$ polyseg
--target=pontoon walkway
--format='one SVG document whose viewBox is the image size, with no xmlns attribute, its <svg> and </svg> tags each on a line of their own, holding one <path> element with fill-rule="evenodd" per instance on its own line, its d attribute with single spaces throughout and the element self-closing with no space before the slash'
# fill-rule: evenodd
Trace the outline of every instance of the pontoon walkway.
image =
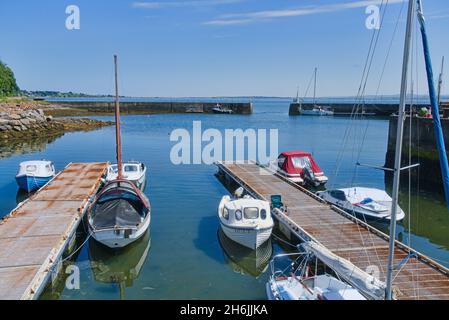
<svg viewBox="0 0 449 320">
<path fill-rule="evenodd" d="M 96 193 L 108 163 L 73 163 L 68 166 L 45 186 L 26 201 L 21 204 L 2 220 L 0 220 L 0 300 L 37 299 L 42 290 L 45 286 L 54 267 L 60 262 L 61 257 L 73 237 L 82 217 L 86 211 L 89 198 Z"/>
<path fill-rule="evenodd" d="M 277 194 L 282 195 L 283 203 L 288 206 L 287 215 L 276 209 L 273 215 L 280 222 L 280 227 L 301 240 L 311 240 L 320 243 L 339 256 L 348 260 L 361 269 L 370 273 L 377 268 L 380 272 L 380 280 L 385 281 L 388 250 L 388 236 L 349 214 L 335 207 L 324 203 L 321 199 L 305 189 L 300 187 L 254 163 L 239 164 L 231 163 L 217 163 L 219 174 L 243 187 L 256 198 L 269 200 L 271 195 Z M 400 266 L 401 271 L 396 276 L 393 283 L 397 299 L 449 299 L 449 270 L 425 256 L 396 241 L 395 258 L 395 265 Z"/>
</svg>

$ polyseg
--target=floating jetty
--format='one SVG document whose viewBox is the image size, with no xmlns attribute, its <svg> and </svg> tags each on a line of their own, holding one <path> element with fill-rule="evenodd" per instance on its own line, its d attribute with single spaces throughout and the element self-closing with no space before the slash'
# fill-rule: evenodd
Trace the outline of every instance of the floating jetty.
<svg viewBox="0 0 449 320">
<path fill-rule="evenodd" d="M 171 102 L 139 102 L 121 101 L 120 104 L 122 114 L 155 114 L 178 113 L 214 113 L 213 109 L 217 107 L 217 102 L 183 102 L 179 101 Z M 63 107 L 71 108 L 90 113 L 94 113 L 113 114 L 115 109 L 115 105 L 113 101 L 108 102 L 76 101 L 55 101 L 56 104 Z M 252 102 L 220 102 L 218 103 L 222 108 L 232 110 L 232 114 L 252 114 L 253 110 L 253 106 Z"/>
<path fill-rule="evenodd" d="M 388 256 L 389 237 L 375 228 L 334 206 L 329 205 L 312 193 L 263 167 L 255 163 L 248 163 L 240 164 L 236 163 L 218 162 L 218 174 L 226 184 L 242 187 L 255 198 L 269 200 L 271 195 L 281 195 L 283 203 L 288 206 L 287 215 L 275 208 L 273 215 L 279 223 L 279 228 L 289 240 L 314 241 L 324 246 L 337 255 L 352 262 L 356 266 L 369 273 L 373 272 L 373 267 L 379 271 L 379 280 L 385 281 Z M 396 240 L 394 262 L 400 272 L 395 277 L 393 283 L 394 292 L 397 299 L 402 300 L 449 299 L 449 270 L 426 256 L 401 243 Z"/>
<path fill-rule="evenodd" d="M 108 163 L 71 163 L 36 193 L 21 204 L 0 221 L 0 240 L 2 244 L 0 248 L 0 300 L 20 300 L 37 299 L 47 283 L 52 273 L 60 267 L 64 252 L 74 243 L 76 229 L 80 223 L 89 203 L 89 198 L 95 194 L 100 186 L 101 179 L 107 168 Z"/>
</svg>

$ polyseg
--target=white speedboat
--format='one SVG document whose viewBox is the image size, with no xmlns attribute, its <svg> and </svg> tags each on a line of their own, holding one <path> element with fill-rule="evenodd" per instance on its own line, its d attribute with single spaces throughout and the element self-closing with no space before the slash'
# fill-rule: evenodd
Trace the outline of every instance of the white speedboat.
<svg viewBox="0 0 449 320">
<path fill-rule="evenodd" d="M 54 165 L 51 161 L 43 160 L 38 161 L 27 161 L 20 163 L 17 175 L 16 176 L 16 181 L 20 189 L 30 192 L 34 191 L 39 189 L 51 180 L 55 175 L 55 169 Z"/>
<path fill-rule="evenodd" d="M 228 196 L 224 196 L 221 201 L 218 208 L 218 215 L 222 229 L 226 236 L 232 240 L 248 248 L 255 250 L 269 239 L 274 225 L 273 219 L 271 215 L 270 206 L 269 202 L 255 199 L 249 196 L 238 199 L 232 199 Z"/>
<path fill-rule="evenodd" d="M 368 219 L 381 220 L 390 220 L 391 216 L 392 198 L 383 190 L 371 188 L 359 187 L 355 187 L 351 188 L 347 188 L 330 190 L 316 193 L 320 198 L 352 214 L 362 216 Z M 396 218 L 397 221 L 404 219 L 405 215 L 404 211 L 398 206 L 398 210 Z"/>
<path fill-rule="evenodd" d="M 233 112 L 233 110 L 222 106 L 223 105 L 217 104 L 216 107 L 212 108 L 212 110 L 214 113 L 221 114 L 232 114 Z"/>
<path fill-rule="evenodd" d="M 146 182 L 146 174 L 147 170 L 146 165 L 140 162 L 131 161 L 123 163 L 122 178 L 132 182 L 140 189 L 143 190 Z M 107 175 L 106 173 L 105 181 L 108 182 L 118 179 L 118 164 L 113 164 L 108 166 Z"/>
<path fill-rule="evenodd" d="M 95 198 L 88 211 L 88 221 L 89 231 L 93 238 L 99 242 L 111 248 L 121 248 L 126 246 L 140 238 L 148 229 L 150 225 L 151 215 L 151 210 L 149 200 L 134 184 L 127 180 L 116 180 L 107 183 Z"/>
<path fill-rule="evenodd" d="M 311 242 L 307 242 L 302 245 L 304 252 L 300 253 L 286 254 L 276 255 L 270 263 L 271 269 L 271 275 L 266 285 L 266 292 L 269 300 L 353 300 L 382 299 L 385 293 L 385 284 L 376 278 L 353 265 L 348 261 L 337 256 L 321 245 Z M 315 269 L 318 262 L 325 265 L 333 271 L 335 276 L 324 272 L 320 274 L 313 274 L 311 270 Z M 284 258 L 288 258 L 287 263 L 280 263 Z"/>
</svg>

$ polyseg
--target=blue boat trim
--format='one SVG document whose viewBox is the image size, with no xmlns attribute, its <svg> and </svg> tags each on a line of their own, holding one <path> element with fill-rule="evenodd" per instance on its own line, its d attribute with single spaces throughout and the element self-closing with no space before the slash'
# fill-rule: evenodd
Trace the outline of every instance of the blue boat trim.
<svg viewBox="0 0 449 320">
<path fill-rule="evenodd" d="M 22 189 L 28 192 L 34 191 L 39 189 L 42 187 L 52 179 L 52 176 L 44 177 L 39 177 L 23 175 L 21 176 L 17 176 L 16 179 L 18 185 L 20 189 Z"/>
</svg>

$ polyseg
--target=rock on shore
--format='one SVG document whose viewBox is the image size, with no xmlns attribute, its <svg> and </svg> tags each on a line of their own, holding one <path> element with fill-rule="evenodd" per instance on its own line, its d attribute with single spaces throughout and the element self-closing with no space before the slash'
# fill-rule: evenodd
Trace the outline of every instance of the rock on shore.
<svg viewBox="0 0 449 320">
<path fill-rule="evenodd" d="M 107 122 L 90 119 L 69 118 L 63 119 L 55 119 L 51 116 L 46 116 L 42 109 L 22 108 L 2 108 L 0 111 L 0 142 L 25 137 L 32 137 L 47 136 L 64 132 L 75 131 L 83 131 L 92 130 L 100 127 L 112 125 L 112 122 Z"/>
</svg>

